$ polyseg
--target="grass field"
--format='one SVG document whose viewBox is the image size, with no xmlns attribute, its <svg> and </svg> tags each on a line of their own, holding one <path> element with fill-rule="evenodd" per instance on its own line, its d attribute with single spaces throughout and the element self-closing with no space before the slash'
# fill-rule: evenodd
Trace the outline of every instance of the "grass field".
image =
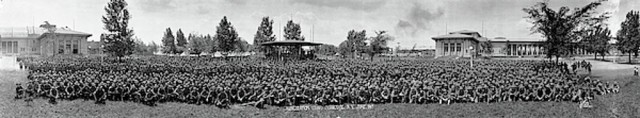
<svg viewBox="0 0 640 118">
<path fill-rule="evenodd" d="M 15 83 L 26 81 L 26 72 L 14 70 L 0 70 L 0 117 L 60 117 L 64 118 L 79 117 L 106 117 L 110 118 L 119 117 L 215 117 L 287 117 L 341 117 L 345 118 L 358 117 L 430 117 L 542 117 L 593 117 L 598 118 L 621 117 L 627 118 L 640 117 L 640 79 L 631 75 L 632 66 L 615 64 L 604 62 L 592 61 L 594 68 L 591 76 L 604 81 L 617 82 L 621 85 L 621 93 L 595 97 L 593 109 L 579 109 L 577 103 L 567 102 L 517 102 L 462 104 L 453 104 L 449 105 L 433 104 L 420 105 L 416 104 L 387 104 L 375 105 L 373 109 L 361 110 L 318 110 L 290 112 L 278 107 L 269 107 L 265 109 L 259 109 L 249 106 L 234 106 L 230 109 L 220 109 L 214 106 L 184 104 L 178 103 L 167 103 L 152 107 L 130 102 L 109 102 L 105 105 L 97 105 L 90 101 L 77 100 L 73 101 L 60 101 L 55 105 L 49 104 L 43 99 L 37 99 L 29 106 L 23 100 L 13 101 Z"/>
</svg>

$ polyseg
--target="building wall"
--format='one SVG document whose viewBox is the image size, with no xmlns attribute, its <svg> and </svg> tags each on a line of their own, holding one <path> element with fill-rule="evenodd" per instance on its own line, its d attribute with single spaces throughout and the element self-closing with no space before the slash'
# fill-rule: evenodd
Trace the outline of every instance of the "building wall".
<svg viewBox="0 0 640 118">
<path fill-rule="evenodd" d="M 36 37 L 3 37 L 1 38 L 0 39 L 0 53 L 4 55 L 18 55 L 33 54 L 37 53 L 37 52 L 33 50 L 34 45 L 38 44 L 34 42 Z"/>
<path fill-rule="evenodd" d="M 40 54 L 44 55 L 65 54 L 73 54 L 74 44 L 77 45 L 77 54 L 87 54 L 88 51 L 87 46 L 87 40 L 88 36 L 74 35 L 58 34 L 55 38 L 46 36 L 40 39 L 36 36 L 22 37 L 0 37 L 0 53 L 4 55 L 40 55 Z M 12 48 L 14 46 L 2 46 L 3 41 L 6 45 L 8 41 L 12 44 L 17 42 L 18 47 L 12 49 L 17 49 L 17 52 L 13 50 L 11 51 L 4 51 L 8 48 Z M 59 48 L 63 50 L 63 53 L 59 53 Z M 62 48 L 59 46 L 63 46 Z"/>
<path fill-rule="evenodd" d="M 508 46 L 506 42 L 502 41 L 499 41 L 501 42 L 491 42 L 491 43 L 493 47 L 493 52 L 490 56 L 540 56 L 544 54 L 543 48 L 541 42 L 531 42 L 529 41 L 525 42 L 521 42 L 515 41 L 509 42 Z"/>
<path fill-rule="evenodd" d="M 472 51 L 468 48 L 473 46 L 475 50 L 479 49 L 478 42 L 474 41 L 474 39 L 468 38 L 456 38 L 454 39 L 446 39 L 436 40 L 436 57 L 445 56 L 457 56 L 468 57 L 473 56 L 471 55 L 475 53 L 477 56 L 477 51 Z"/>
</svg>

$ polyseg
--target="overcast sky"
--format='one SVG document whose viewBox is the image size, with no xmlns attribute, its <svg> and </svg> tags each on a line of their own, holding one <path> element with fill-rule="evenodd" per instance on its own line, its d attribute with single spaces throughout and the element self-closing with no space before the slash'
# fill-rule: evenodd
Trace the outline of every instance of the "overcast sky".
<svg viewBox="0 0 640 118">
<path fill-rule="evenodd" d="M 368 36 L 373 36 L 376 30 L 386 30 L 397 39 L 389 45 L 395 47 L 399 43 L 404 48 L 411 48 L 414 44 L 421 48 L 431 48 L 435 45 L 431 37 L 445 34 L 446 31 L 469 30 L 479 31 L 484 37 L 531 38 L 540 38 L 540 35 L 531 35 L 530 24 L 523 17 L 527 15 L 521 10 L 542 0 L 129 0 L 129 10 L 132 15 L 130 26 L 139 38 L 146 42 L 154 41 L 159 44 L 165 28 L 170 27 L 174 32 L 181 28 L 185 34 L 194 33 L 215 35 L 215 28 L 223 16 L 227 16 L 234 26 L 238 30 L 239 36 L 251 43 L 262 17 L 268 16 L 275 20 L 274 29 L 279 41 L 283 38 L 279 35 L 287 20 L 293 19 L 296 23 L 301 23 L 302 33 L 306 40 L 337 45 L 345 39 L 349 30 L 367 30 Z M 0 0 L 0 27 L 14 27 L 37 26 L 46 20 L 58 26 L 67 26 L 78 31 L 94 34 L 88 40 L 98 40 L 100 34 L 104 32 L 101 17 L 105 14 L 104 7 L 109 0 Z M 610 0 L 598 10 L 612 12 L 612 18 L 608 21 L 612 30 L 617 31 L 626 13 L 633 9 L 640 10 L 640 0 Z M 556 9 L 561 6 L 580 7 L 588 4 L 590 0 L 557 0 L 550 3 Z M 315 35 L 311 36 L 313 30 Z"/>
</svg>

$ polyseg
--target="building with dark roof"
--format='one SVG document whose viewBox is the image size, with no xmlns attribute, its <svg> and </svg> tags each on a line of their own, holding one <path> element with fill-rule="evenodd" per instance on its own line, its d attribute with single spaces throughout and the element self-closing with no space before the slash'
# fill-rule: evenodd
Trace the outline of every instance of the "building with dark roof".
<svg viewBox="0 0 640 118">
<path fill-rule="evenodd" d="M 55 55 L 60 55 L 67 54 L 78 55 L 87 54 L 88 48 L 87 40 L 92 34 L 76 31 L 69 28 L 56 28 L 53 24 L 50 30 L 54 32 L 52 33 L 46 29 L 37 27 L 15 28 L 1 28 L 0 33 L 0 54 L 5 55 L 48 55 L 46 56 Z M 12 29 L 9 31 L 6 29 Z"/>
</svg>

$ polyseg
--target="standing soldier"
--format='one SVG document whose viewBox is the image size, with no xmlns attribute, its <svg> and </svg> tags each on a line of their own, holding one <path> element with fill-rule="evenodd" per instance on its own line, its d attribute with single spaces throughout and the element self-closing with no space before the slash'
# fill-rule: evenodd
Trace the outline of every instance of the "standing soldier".
<svg viewBox="0 0 640 118">
<path fill-rule="evenodd" d="M 634 76 L 638 76 L 639 74 L 639 72 L 638 67 L 634 67 Z"/>
<path fill-rule="evenodd" d="M 15 88 L 16 92 L 16 97 L 15 95 L 14 99 L 21 99 L 24 93 L 24 89 L 19 82 L 18 84 L 17 82 L 16 86 L 16 90 Z"/>
<path fill-rule="evenodd" d="M 592 67 L 591 69 L 592 66 L 591 63 L 587 63 L 586 65 L 586 69 L 587 69 L 590 74 L 591 72 Z"/>
</svg>

